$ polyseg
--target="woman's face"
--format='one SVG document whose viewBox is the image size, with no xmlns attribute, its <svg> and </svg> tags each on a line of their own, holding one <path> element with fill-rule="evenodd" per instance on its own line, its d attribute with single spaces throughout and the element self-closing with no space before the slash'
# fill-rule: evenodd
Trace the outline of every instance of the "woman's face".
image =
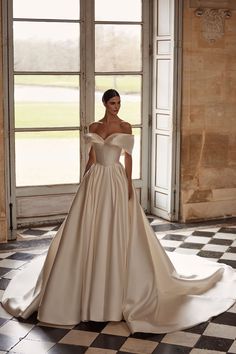
<svg viewBox="0 0 236 354">
<path fill-rule="evenodd" d="M 111 115 L 116 116 L 118 113 L 120 109 L 121 103 L 120 101 L 120 97 L 119 96 L 115 96 L 110 99 L 105 103 L 104 104 L 104 105 L 106 108 L 107 113 L 110 113 Z"/>
</svg>

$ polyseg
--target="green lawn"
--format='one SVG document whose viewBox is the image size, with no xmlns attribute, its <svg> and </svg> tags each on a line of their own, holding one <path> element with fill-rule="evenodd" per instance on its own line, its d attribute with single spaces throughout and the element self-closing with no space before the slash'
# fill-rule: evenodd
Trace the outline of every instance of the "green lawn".
<svg viewBox="0 0 236 354">
<path fill-rule="evenodd" d="M 67 87 L 75 88 L 79 88 L 79 75 L 15 75 L 14 82 L 15 80 L 15 85 L 28 85 L 37 86 L 62 87 L 69 88 Z M 121 93 L 139 93 L 141 89 L 141 77 L 138 75 L 124 75 L 120 76 L 112 75 L 105 76 L 96 76 L 95 81 L 95 90 L 103 92 L 109 88 L 113 88 L 117 89 Z"/>
<path fill-rule="evenodd" d="M 70 127 L 75 127 L 80 125 L 80 113 L 79 102 L 62 102 L 32 102 L 34 101 L 24 102 L 16 101 L 15 106 L 15 124 L 16 128 L 27 128 Z M 119 76 L 96 76 L 96 91 L 102 92 L 111 87 L 115 88 L 122 94 L 126 94 L 122 103 L 119 116 L 123 119 L 128 121 L 132 124 L 136 124 L 140 123 L 141 117 L 140 106 L 139 102 L 136 102 L 129 98 L 129 94 L 141 93 L 141 79 L 139 75 L 133 76 L 129 75 Z M 39 86 L 50 87 L 64 88 L 79 89 L 79 76 L 73 75 L 15 75 L 15 85 L 29 86 L 29 98 L 30 96 L 30 86 L 35 87 Z M 67 132 L 46 132 L 41 134 L 37 133 L 22 133 L 18 134 L 18 138 L 46 137 L 57 138 L 69 137 Z M 101 119 L 104 115 L 104 107 L 100 99 L 96 97 L 95 108 L 95 120 Z M 63 96 L 63 90 L 60 94 Z"/>
<path fill-rule="evenodd" d="M 15 124 L 16 128 L 20 128 L 61 127 L 69 127 L 79 126 L 79 109 L 77 104 L 69 103 L 42 103 L 34 102 L 36 103 L 29 102 L 31 103 L 23 103 L 15 105 Z M 136 124 L 139 123 L 140 112 L 139 111 L 139 105 L 134 102 L 127 102 L 121 110 L 120 115 L 121 118 L 128 121 L 132 124 Z M 100 102 L 96 102 L 96 108 L 95 106 L 97 120 L 101 119 L 104 114 L 104 107 Z M 26 138 L 30 133 L 21 133 L 19 136 L 22 138 Z M 60 132 L 60 137 L 63 137 L 63 132 Z M 52 137 L 56 138 L 55 134 L 52 134 Z M 50 135 L 50 132 L 46 133 Z"/>
</svg>

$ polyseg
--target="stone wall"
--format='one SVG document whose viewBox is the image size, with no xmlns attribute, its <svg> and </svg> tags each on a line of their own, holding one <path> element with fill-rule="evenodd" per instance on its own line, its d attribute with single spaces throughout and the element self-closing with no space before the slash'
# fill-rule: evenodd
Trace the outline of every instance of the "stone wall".
<svg viewBox="0 0 236 354">
<path fill-rule="evenodd" d="M 3 75 L 2 70 L 2 37 L 1 4 L 1 0 L 0 2 L 0 242 L 5 241 L 6 241 L 7 237 L 7 227 L 6 206 L 6 202 L 5 195 L 6 197 L 5 188 L 5 166 L 4 145 L 4 134 L 3 107 L 3 91 L 2 84 L 3 80 L 2 79 Z"/>
<path fill-rule="evenodd" d="M 232 11 L 232 17 L 225 20 L 224 36 L 211 43 L 205 39 L 206 33 L 202 17 L 195 16 L 195 8 L 190 8 L 190 0 L 184 0 L 183 49 L 183 70 L 182 117 L 181 128 L 182 132 L 181 155 L 181 221 L 199 220 L 226 217 L 236 215 L 236 11 Z"/>
</svg>

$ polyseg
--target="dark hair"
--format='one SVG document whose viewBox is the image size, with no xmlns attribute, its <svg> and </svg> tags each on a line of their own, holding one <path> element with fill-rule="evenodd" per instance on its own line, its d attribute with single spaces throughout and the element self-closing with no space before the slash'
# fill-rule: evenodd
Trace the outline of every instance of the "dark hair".
<svg viewBox="0 0 236 354">
<path fill-rule="evenodd" d="M 109 90 L 105 91 L 102 97 L 102 101 L 105 103 L 106 103 L 112 98 L 117 96 L 120 97 L 119 93 L 114 89 L 107 89 Z"/>
</svg>

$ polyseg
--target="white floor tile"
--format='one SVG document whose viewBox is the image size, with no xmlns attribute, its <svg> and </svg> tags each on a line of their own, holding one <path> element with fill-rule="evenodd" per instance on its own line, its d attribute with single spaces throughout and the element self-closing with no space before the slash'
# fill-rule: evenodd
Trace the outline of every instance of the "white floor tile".
<svg viewBox="0 0 236 354">
<path fill-rule="evenodd" d="M 197 349 L 192 349 L 190 353 L 191 354 L 228 354 L 225 352 L 219 351 L 209 350 L 203 349 L 199 349 L 195 348 Z"/>
<path fill-rule="evenodd" d="M 6 319 L 10 319 L 14 316 L 12 316 L 7 312 L 5 310 L 0 303 L 0 318 Z"/>
<path fill-rule="evenodd" d="M 236 260 L 236 253 L 232 253 L 228 252 L 224 254 L 223 254 L 221 258 L 221 259 L 232 260 Z"/>
<path fill-rule="evenodd" d="M 3 297 L 4 290 L 0 290 L 0 302 L 2 299 L 2 295 Z"/>
<path fill-rule="evenodd" d="M 213 323 L 209 323 L 209 324 L 205 330 L 204 333 L 204 335 L 210 336 L 223 338 L 234 339 L 236 338 L 236 327 L 222 324 Z"/>
<path fill-rule="evenodd" d="M 215 232 L 220 231 L 218 230 L 222 227 L 217 226 L 219 227 L 214 227 L 204 228 L 199 231 L 203 231 L 206 232 L 204 231 L 209 232 Z"/>
<path fill-rule="evenodd" d="M 8 336 L 10 335 L 17 338 L 18 337 L 20 338 L 26 336 L 29 331 L 35 326 L 31 324 L 28 324 L 22 323 L 15 321 L 9 321 L 1 327 L 0 328 L 0 334 L 8 335 Z"/>
<path fill-rule="evenodd" d="M 179 248 L 174 251 L 175 252 L 176 252 L 180 254 L 184 254 L 195 255 L 200 251 L 197 249 L 193 249 L 183 248 Z"/>
<path fill-rule="evenodd" d="M 215 238 L 220 239 L 235 240 L 236 238 L 236 234 L 228 233 L 217 233 L 212 237 Z"/>
<path fill-rule="evenodd" d="M 122 321 L 120 322 L 109 322 L 105 328 L 103 329 L 101 333 L 109 334 L 114 335 L 123 336 L 127 337 L 130 335 L 130 331 L 126 323 Z"/>
<path fill-rule="evenodd" d="M 55 343 L 47 342 L 38 342 L 38 340 L 35 344 L 35 341 L 23 339 L 23 340 L 18 343 L 15 347 L 10 350 L 13 352 L 25 354 L 46 354 L 51 347 L 55 345 Z"/>
<path fill-rule="evenodd" d="M 158 343 L 159 342 L 155 342 L 147 340 L 144 341 L 144 340 L 133 338 L 128 338 L 125 342 L 120 349 L 120 351 L 122 351 L 137 354 L 152 354 L 155 348 L 157 347 Z"/>
<path fill-rule="evenodd" d="M 196 236 L 192 236 L 188 237 L 186 240 L 185 238 L 185 242 L 195 243 L 202 244 L 206 244 L 212 239 L 208 237 Z"/>
<path fill-rule="evenodd" d="M 219 252 L 225 252 L 229 247 L 230 246 L 221 245 L 211 244 L 207 244 L 203 246 L 202 250 L 212 251 Z"/>
<path fill-rule="evenodd" d="M 200 336 L 201 335 L 192 333 L 179 331 L 178 332 L 170 333 L 166 334 L 164 338 L 163 338 L 161 342 L 170 344 L 186 346 L 191 347 L 193 347 L 196 343 L 200 337 Z"/>
<path fill-rule="evenodd" d="M 236 352 L 236 341 L 234 341 L 228 352 L 230 353 L 234 353 L 235 354 Z"/>
<path fill-rule="evenodd" d="M 27 261 L 23 261 L 10 259 L 5 259 L 1 261 L 0 262 L 0 267 L 4 267 L 9 268 L 16 269 L 22 266 L 27 263 Z"/>
<path fill-rule="evenodd" d="M 175 247 L 175 248 L 179 247 L 182 243 L 182 241 L 169 240 L 165 240 L 163 238 L 161 241 L 162 246 L 165 247 Z"/>
</svg>

